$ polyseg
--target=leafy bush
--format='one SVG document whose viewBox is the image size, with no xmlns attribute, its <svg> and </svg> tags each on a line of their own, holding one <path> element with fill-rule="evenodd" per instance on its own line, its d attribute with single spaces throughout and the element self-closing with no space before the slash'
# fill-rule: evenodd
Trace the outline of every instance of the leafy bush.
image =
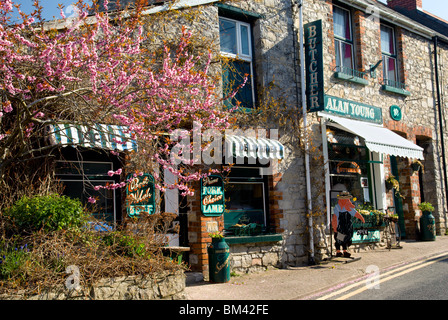
<svg viewBox="0 0 448 320">
<path fill-rule="evenodd" d="M 144 257 L 149 254 L 146 249 L 145 244 L 140 242 L 137 238 L 131 235 L 127 235 L 117 231 L 114 232 L 111 232 L 104 236 L 103 239 L 104 243 L 112 249 L 116 254 L 123 255 L 130 257 Z"/>
<path fill-rule="evenodd" d="M 64 230 L 76 230 L 82 228 L 87 222 L 88 216 L 84 211 L 82 204 L 78 199 L 72 199 L 68 197 L 54 194 L 51 195 L 30 197 L 24 196 L 11 207 L 5 211 L 5 216 L 19 232 L 31 232 L 39 230 L 49 231 Z"/>
<path fill-rule="evenodd" d="M 418 205 L 418 206 L 420 210 L 424 211 L 433 212 L 435 210 L 432 204 L 428 202 L 423 202 Z"/>
</svg>

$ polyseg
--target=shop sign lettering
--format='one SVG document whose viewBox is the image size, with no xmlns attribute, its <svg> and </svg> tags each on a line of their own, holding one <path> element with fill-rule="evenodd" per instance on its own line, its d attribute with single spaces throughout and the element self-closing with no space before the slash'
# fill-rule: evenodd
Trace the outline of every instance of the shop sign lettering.
<svg viewBox="0 0 448 320">
<path fill-rule="evenodd" d="M 204 216 L 219 216 L 223 214 L 225 209 L 224 187 L 222 177 L 214 175 L 209 176 L 209 177 L 201 179 L 201 210 Z"/>
<path fill-rule="evenodd" d="M 378 107 L 368 105 L 332 96 L 326 95 L 324 101 L 325 99 L 325 107 L 324 111 L 329 113 L 354 119 L 359 120 L 371 122 L 379 124 L 383 124 L 382 113 L 382 109 Z"/>
<path fill-rule="evenodd" d="M 144 174 L 144 175 L 136 177 L 129 175 L 127 179 L 129 182 L 126 189 L 126 194 L 127 214 L 131 217 L 135 217 L 140 215 L 140 212 L 145 212 L 149 214 L 153 214 L 155 210 L 155 197 L 154 178 L 149 174 Z"/>
<path fill-rule="evenodd" d="M 323 57 L 322 28 L 322 20 L 318 20 L 313 22 L 309 23 L 304 26 L 305 55 L 306 77 L 306 89 L 307 111 L 310 112 L 324 111 L 324 80 Z"/>
</svg>

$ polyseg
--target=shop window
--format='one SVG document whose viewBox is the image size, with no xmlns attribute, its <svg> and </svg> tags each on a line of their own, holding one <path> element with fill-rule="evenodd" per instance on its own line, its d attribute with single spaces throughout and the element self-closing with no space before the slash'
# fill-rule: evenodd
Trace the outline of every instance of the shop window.
<svg viewBox="0 0 448 320">
<path fill-rule="evenodd" d="M 337 195 L 342 191 L 348 191 L 357 199 L 354 202 L 358 205 L 370 204 L 374 205 L 375 199 L 373 171 L 376 164 L 371 158 L 370 152 L 365 145 L 362 139 L 350 133 L 332 127 L 327 129 L 330 184 L 330 194 L 331 208 L 337 204 Z"/>
<path fill-rule="evenodd" d="M 254 91 L 253 70 L 253 56 L 251 30 L 250 24 L 236 20 L 220 17 L 219 19 L 220 41 L 220 48 L 223 59 L 222 72 L 223 87 L 225 96 L 237 89 L 244 81 L 246 74 L 248 79 L 244 87 L 240 88 L 235 96 L 224 103 L 228 106 L 232 107 L 238 104 L 243 108 L 254 108 L 255 95 Z"/>
<path fill-rule="evenodd" d="M 63 194 L 72 198 L 80 199 L 85 206 L 93 213 L 94 217 L 102 220 L 113 226 L 117 221 L 116 212 L 116 191 L 102 188 L 95 190 L 95 186 L 106 186 L 117 182 L 108 176 L 107 172 L 113 169 L 113 162 L 67 161 L 56 161 L 55 173 L 64 186 Z M 97 201 L 93 204 L 87 200 L 91 197 Z"/>
<path fill-rule="evenodd" d="M 350 12 L 344 9 L 334 5 L 333 10 L 334 34 L 335 47 L 336 59 L 336 72 L 338 72 L 355 76 L 354 72 L 354 50 L 352 29 L 351 16 Z"/>
<path fill-rule="evenodd" d="M 268 210 L 268 185 L 266 176 L 260 176 L 260 167 L 233 167 L 229 176 L 228 182 L 225 185 L 226 210 L 224 214 L 224 227 L 226 232 L 226 236 L 249 236 L 269 232 L 269 227 L 267 214 Z"/>
</svg>

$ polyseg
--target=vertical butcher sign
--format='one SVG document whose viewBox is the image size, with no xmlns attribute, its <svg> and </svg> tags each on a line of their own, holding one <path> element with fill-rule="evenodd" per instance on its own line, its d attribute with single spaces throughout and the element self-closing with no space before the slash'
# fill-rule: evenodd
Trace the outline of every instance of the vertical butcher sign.
<svg viewBox="0 0 448 320">
<path fill-rule="evenodd" d="M 310 112 L 324 111 L 324 79 L 323 56 L 322 29 L 322 20 L 318 20 L 313 22 L 309 23 L 304 26 L 305 63 L 306 71 L 306 89 L 307 111 Z"/>
<path fill-rule="evenodd" d="M 224 187 L 223 180 L 221 176 L 213 175 L 208 176 L 208 177 L 201 179 L 201 211 L 204 216 L 219 216 L 223 214 L 225 209 Z"/>
<path fill-rule="evenodd" d="M 154 178 L 149 174 L 145 174 L 141 176 L 134 177 L 130 175 L 127 180 L 129 181 L 126 190 L 126 194 L 127 212 L 128 216 L 133 217 L 138 217 L 141 212 L 145 212 L 151 215 L 155 212 L 155 197 Z"/>
</svg>

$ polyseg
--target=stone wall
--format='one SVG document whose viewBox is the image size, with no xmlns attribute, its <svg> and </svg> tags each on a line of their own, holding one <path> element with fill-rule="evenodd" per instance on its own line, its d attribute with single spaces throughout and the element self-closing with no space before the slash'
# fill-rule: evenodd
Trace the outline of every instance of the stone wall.
<svg viewBox="0 0 448 320">
<path fill-rule="evenodd" d="M 282 246 L 281 242 L 273 244 L 273 243 L 236 244 L 229 245 L 230 249 L 230 270 L 235 273 L 240 274 L 264 271 L 271 267 L 281 267 Z"/>
<path fill-rule="evenodd" d="M 178 271 L 174 273 L 165 274 L 161 273 L 156 275 L 143 277 L 139 276 L 132 276 L 104 279 L 100 280 L 91 288 L 80 288 L 70 291 L 63 287 L 28 298 L 28 300 L 185 300 L 186 296 L 184 291 L 186 284 L 186 277 L 183 271 Z M 21 293 L 14 295 L 1 295 L 0 299 L 5 300 L 21 300 L 25 298 Z"/>
</svg>

